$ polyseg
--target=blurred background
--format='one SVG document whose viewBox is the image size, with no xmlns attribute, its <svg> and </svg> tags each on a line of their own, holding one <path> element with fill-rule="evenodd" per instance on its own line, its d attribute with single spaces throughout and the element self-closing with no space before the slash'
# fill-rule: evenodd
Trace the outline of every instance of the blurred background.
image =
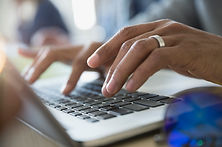
<svg viewBox="0 0 222 147">
<path fill-rule="evenodd" d="M 9 41 L 18 42 L 33 46 L 45 44 L 55 43 L 61 44 L 69 42 L 73 44 L 76 43 L 85 43 L 93 41 L 103 41 L 107 39 L 115 33 L 120 28 L 131 23 L 130 21 L 138 14 L 147 9 L 150 5 L 160 0 L 0 0 L 0 36 Z M 41 38 L 48 36 L 48 40 L 42 42 Z M 56 40 L 54 36 L 60 38 Z"/>
<path fill-rule="evenodd" d="M 83 44 L 87 44 L 93 41 L 97 41 L 101 42 L 107 40 L 121 28 L 127 25 L 135 24 L 145 22 L 142 18 L 139 22 L 136 18 L 144 12 L 156 5 L 157 5 L 160 0 L 0 0 L 0 47 L 5 50 L 5 51 L 21 72 L 32 61 L 30 59 L 24 58 L 18 55 L 17 50 L 19 48 L 37 49 L 43 46 L 60 46 L 70 44 L 74 45 Z M 66 72 L 63 67 L 62 74 Z M 55 70 L 53 67 L 51 71 Z"/>
</svg>

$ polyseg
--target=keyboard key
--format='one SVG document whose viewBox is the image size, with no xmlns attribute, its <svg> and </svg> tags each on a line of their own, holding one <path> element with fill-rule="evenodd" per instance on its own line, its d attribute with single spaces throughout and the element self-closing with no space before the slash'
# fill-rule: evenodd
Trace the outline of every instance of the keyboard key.
<svg viewBox="0 0 222 147">
<path fill-rule="evenodd" d="M 170 98 L 166 99 L 159 101 L 165 104 L 170 104 L 171 103 L 181 101 L 178 99 L 173 98 Z"/>
<path fill-rule="evenodd" d="M 160 106 L 165 104 L 158 102 L 150 100 L 142 99 L 144 100 L 139 100 L 134 102 L 134 103 L 143 105 L 151 107 L 155 107 Z"/>
<path fill-rule="evenodd" d="M 152 97 L 157 97 L 159 95 L 153 94 L 145 94 L 143 95 L 138 97 L 145 99 L 154 98 Z"/>
<path fill-rule="evenodd" d="M 121 102 L 113 104 L 115 106 L 120 107 L 131 104 L 130 102 L 124 102 L 126 101 L 122 102 L 121 100 Z M 111 105 L 112 105 L 112 104 L 111 103 Z"/>
<path fill-rule="evenodd" d="M 65 112 L 63 113 L 71 113 L 76 111 L 70 109 L 66 109 L 61 111 Z"/>
<path fill-rule="evenodd" d="M 60 109 L 62 111 L 68 109 L 65 107 L 60 107 L 59 111 Z"/>
<path fill-rule="evenodd" d="M 89 100 L 88 100 L 83 103 L 88 104 L 89 104 L 89 105 L 93 103 L 94 101 L 95 103 L 95 101 L 91 99 Z"/>
<path fill-rule="evenodd" d="M 96 102 L 92 102 L 90 105 L 90 106 L 94 106 L 102 104 L 102 102 L 98 101 L 94 101 Z"/>
<path fill-rule="evenodd" d="M 114 115 L 124 115 L 134 112 L 132 111 L 127 109 L 115 107 L 111 107 L 113 108 L 109 109 L 109 112 Z"/>
<path fill-rule="evenodd" d="M 91 109 L 91 107 L 87 106 L 83 106 L 79 107 L 73 109 L 79 111 L 80 111 L 88 109 Z"/>
<path fill-rule="evenodd" d="M 137 98 L 133 97 L 133 98 L 124 99 L 124 101 L 128 102 L 132 102 L 138 100 L 142 99 L 141 98 Z"/>
<path fill-rule="evenodd" d="M 90 109 L 82 110 L 83 113 L 88 113 L 98 111 L 97 109 L 92 108 Z"/>
<path fill-rule="evenodd" d="M 104 119 L 105 121 L 105 119 L 109 119 L 117 116 L 110 114 L 103 114 L 105 115 L 101 115 L 96 118 L 100 119 Z"/>
<path fill-rule="evenodd" d="M 147 106 L 136 104 L 131 104 L 129 105 L 123 106 L 123 108 L 129 109 L 135 111 L 139 111 L 147 109 L 149 109 L 149 107 Z"/>
<path fill-rule="evenodd" d="M 59 109 L 63 106 L 60 105 L 56 105 L 55 107 L 54 105 L 54 108 Z"/>
<path fill-rule="evenodd" d="M 71 105 L 70 107 L 74 109 L 75 108 L 77 108 L 83 106 L 82 104 L 78 103 Z"/>
<path fill-rule="evenodd" d="M 87 119 L 88 122 L 90 122 L 94 123 L 99 121 L 99 120 L 92 118 Z"/>
<path fill-rule="evenodd" d="M 122 100 L 127 99 L 132 97 L 130 96 L 121 95 L 119 96 L 115 96 L 113 97 L 119 100 Z"/>
<path fill-rule="evenodd" d="M 102 111 L 96 111 L 94 112 L 90 112 L 89 115 L 96 116 L 98 116 L 108 114 Z"/>
<path fill-rule="evenodd" d="M 86 115 L 80 115 L 78 116 L 77 117 L 77 118 L 86 119 L 90 119 L 90 117 Z"/>
<path fill-rule="evenodd" d="M 103 98 L 98 100 L 98 101 L 102 102 L 106 102 L 114 100 L 113 98 Z"/>
<path fill-rule="evenodd" d="M 77 116 L 82 115 L 80 112 L 76 111 L 75 112 L 69 113 L 69 114 L 73 116 Z"/>
<path fill-rule="evenodd" d="M 103 111 L 108 111 L 113 108 L 113 107 L 109 105 L 109 106 L 102 107 L 100 110 Z"/>
<path fill-rule="evenodd" d="M 169 99 L 169 97 L 163 96 L 159 96 L 151 98 L 150 97 L 151 100 L 158 101 L 166 99 Z"/>
<path fill-rule="evenodd" d="M 107 102 L 105 103 L 107 104 L 113 104 L 122 102 L 122 100 L 115 99 Z"/>
<path fill-rule="evenodd" d="M 105 107 L 110 106 L 110 104 L 102 103 L 102 104 L 91 106 L 94 108 L 98 108 L 99 109 Z"/>
<path fill-rule="evenodd" d="M 65 106 L 71 106 L 76 104 L 78 103 L 72 102 L 65 104 Z"/>
</svg>

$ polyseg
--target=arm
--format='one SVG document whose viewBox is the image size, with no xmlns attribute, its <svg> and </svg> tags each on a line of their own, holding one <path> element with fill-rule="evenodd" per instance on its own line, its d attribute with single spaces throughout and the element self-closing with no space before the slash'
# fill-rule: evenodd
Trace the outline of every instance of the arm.
<svg viewBox="0 0 222 147">
<path fill-rule="evenodd" d="M 139 14 L 129 21 L 129 24 L 132 25 L 139 23 L 149 22 L 152 21 L 161 19 L 165 19 L 165 18 L 174 20 L 188 25 L 196 27 L 199 26 L 194 0 L 162 0 L 162 1 L 151 4 L 144 13 L 140 14 Z"/>
</svg>

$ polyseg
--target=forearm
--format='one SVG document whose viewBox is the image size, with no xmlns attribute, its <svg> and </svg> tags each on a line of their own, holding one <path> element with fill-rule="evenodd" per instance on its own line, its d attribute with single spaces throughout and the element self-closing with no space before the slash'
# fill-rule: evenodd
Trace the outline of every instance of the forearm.
<svg viewBox="0 0 222 147">
<path fill-rule="evenodd" d="M 152 4 L 144 13 L 140 14 L 139 14 L 129 21 L 129 25 L 133 25 L 135 24 L 149 22 L 160 19 L 166 19 L 166 18 L 174 20 L 194 27 L 198 26 L 198 22 L 197 15 L 196 11 L 195 6 L 194 0 L 162 0 L 161 2 Z"/>
</svg>

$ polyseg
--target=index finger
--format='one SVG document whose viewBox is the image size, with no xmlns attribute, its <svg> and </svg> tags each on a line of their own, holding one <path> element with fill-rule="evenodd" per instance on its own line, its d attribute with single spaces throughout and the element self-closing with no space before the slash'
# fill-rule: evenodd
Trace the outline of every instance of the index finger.
<svg viewBox="0 0 222 147">
<path fill-rule="evenodd" d="M 160 24 L 164 21 L 155 21 L 157 22 L 153 22 L 146 24 L 141 24 L 133 26 L 126 27 L 122 29 L 117 33 L 108 41 L 99 48 L 97 49 L 95 53 L 94 53 L 89 57 L 87 62 L 88 64 L 91 68 L 95 68 L 105 63 L 117 55 L 122 44 L 126 41 L 144 33 L 154 30 L 158 25 L 159 24 Z"/>
</svg>

